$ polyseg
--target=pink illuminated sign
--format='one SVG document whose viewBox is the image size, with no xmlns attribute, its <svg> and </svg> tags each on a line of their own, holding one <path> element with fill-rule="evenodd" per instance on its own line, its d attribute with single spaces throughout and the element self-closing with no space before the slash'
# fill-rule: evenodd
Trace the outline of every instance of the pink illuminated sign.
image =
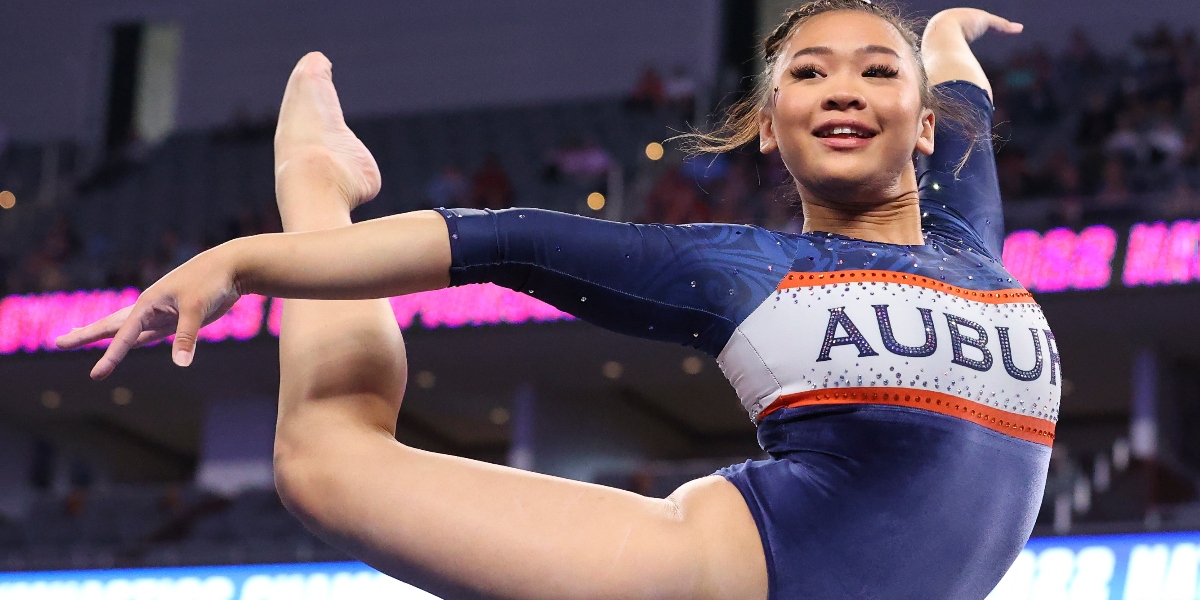
<svg viewBox="0 0 1200 600">
<path fill-rule="evenodd" d="M 18 352 L 55 351 L 54 339 L 73 328 L 90 323 L 136 302 L 139 290 L 130 288 L 122 290 L 84 291 L 12 296 L 0 299 L 0 355 Z M 389 300 L 401 328 L 409 328 L 418 318 L 425 328 L 473 326 L 507 323 L 514 324 L 574 319 L 569 315 L 529 296 L 488 284 L 475 284 L 396 297 Z M 207 342 L 250 339 L 262 333 L 265 318 L 267 331 L 274 336 L 279 335 L 282 300 L 247 294 L 239 299 L 227 314 L 200 330 L 200 339 Z M 105 341 L 93 346 L 106 346 Z"/>
<path fill-rule="evenodd" d="M 1178 284 L 1200 280 L 1200 252 L 1197 247 L 1200 236 L 1200 221 L 1180 220 L 1169 224 L 1162 222 L 1136 224 L 1131 228 L 1122 279 L 1127 287 L 1153 285 Z"/>
<path fill-rule="evenodd" d="M 1004 243 L 1002 261 L 1008 270 L 1026 289 L 1039 292 L 1056 292 L 1070 289 L 1081 290 L 1101 289 L 1109 285 L 1112 274 L 1112 264 L 1117 244 L 1117 234 L 1112 228 L 1104 225 L 1094 225 L 1078 233 L 1066 228 L 1054 228 L 1043 234 L 1028 230 L 1017 231 L 1009 234 Z"/>
</svg>

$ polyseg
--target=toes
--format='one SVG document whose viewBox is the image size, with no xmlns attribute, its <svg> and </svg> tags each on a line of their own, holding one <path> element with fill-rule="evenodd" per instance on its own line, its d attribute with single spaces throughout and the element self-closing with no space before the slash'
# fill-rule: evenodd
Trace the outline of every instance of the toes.
<svg viewBox="0 0 1200 600">
<path fill-rule="evenodd" d="M 318 51 L 314 51 L 307 54 L 298 61 L 295 71 L 298 74 L 321 78 L 332 79 L 332 64 L 324 54 Z"/>
</svg>

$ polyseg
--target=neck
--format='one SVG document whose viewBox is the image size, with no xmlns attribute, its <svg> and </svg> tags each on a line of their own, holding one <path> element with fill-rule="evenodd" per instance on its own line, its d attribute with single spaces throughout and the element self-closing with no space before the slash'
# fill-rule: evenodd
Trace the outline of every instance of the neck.
<svg viewBox="0 0 1200 600">
<path fill-rule="evenodd" d="M 895 186 L 881 197 L 873 194 L 874 198 L 846 198 L 855 195 L 842 192 L 818 193 L 803 187 L 799 190 L 801 198 L 804 218 L 803 232 L 822 231 L 873 242 L 904 245 L 922 245 L 924 241 L 921 226 L 921 214 L 915 173 L 914 169 L 906 169 Z"/>
</svg>

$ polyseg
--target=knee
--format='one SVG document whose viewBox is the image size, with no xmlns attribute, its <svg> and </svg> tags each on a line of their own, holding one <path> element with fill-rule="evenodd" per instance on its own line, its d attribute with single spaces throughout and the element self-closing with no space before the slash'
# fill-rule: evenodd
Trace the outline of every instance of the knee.
<svg viewBox="0 0 1200 600">
<path fill-rule="evenodd" d="M 277 437 L 273 459 L 274 479 L 277 492 L 285 507 L 306 525 L 311 526 L 320 520 L 322 497 L 320 489 L 324 486 L 321 473 L 323 469 L 318 460 L 307 448 L 301 447 Z"/>
</svg>

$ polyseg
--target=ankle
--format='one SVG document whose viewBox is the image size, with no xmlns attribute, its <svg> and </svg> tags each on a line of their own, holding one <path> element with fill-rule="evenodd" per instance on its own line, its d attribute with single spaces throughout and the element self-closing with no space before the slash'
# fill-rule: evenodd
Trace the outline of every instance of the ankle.
<svg viewBox="0 0 1200 600">
<path fill-rule="evenodd" d="M 298 210 L 284 210 L 282 201 L 280 205 L 280 214 L 284 232 L 288 233 L 331 229 L 351 225 L 352 221 L 348 210 L 344 207 L 331 206 L 315 201 L 308 206 L 303 206 L 304 202 L 302 200 L 295 203 Z"/>
</svg>

